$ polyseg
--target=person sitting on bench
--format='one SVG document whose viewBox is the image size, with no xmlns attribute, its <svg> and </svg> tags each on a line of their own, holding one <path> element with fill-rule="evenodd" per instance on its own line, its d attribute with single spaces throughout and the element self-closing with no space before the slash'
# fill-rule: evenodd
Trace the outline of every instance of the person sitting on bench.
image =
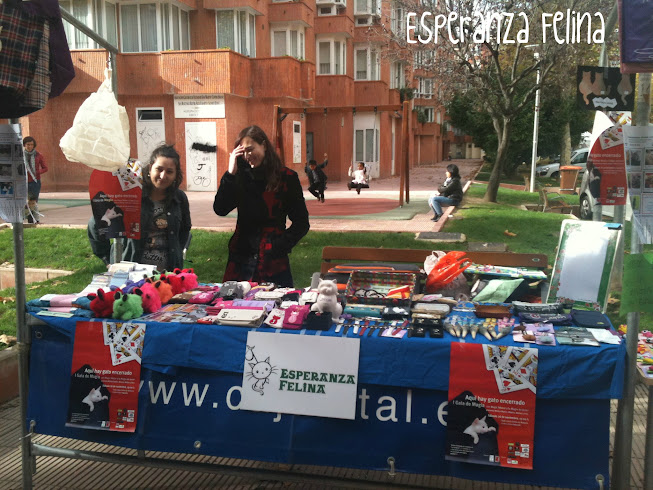
<svg viewBox="0 0 653 490">
<path fill-rule="evenodd" d="M 450 206 L 457 206 L 462 199 L 463 193 L 458 166 L 454 164 L 449 164 L 446 168 L 446 180 L 433 195 L 429 198 L 429 205 L 434 212 L 432 220 L 437 222 L 443 214 L 441 205 Z"/>
<path fill-rule="evenodd" d="M 353 170 L 351 165 L 349 169 L 348 175 L 354 178 L 347 184 L 349 191 L 354 187 L 359 195 L 362 188 L 369 188 L 367 171 L 364 162 L 358 162 L 357 166 L 358 166 L 357 170 Z"/>
</svg>

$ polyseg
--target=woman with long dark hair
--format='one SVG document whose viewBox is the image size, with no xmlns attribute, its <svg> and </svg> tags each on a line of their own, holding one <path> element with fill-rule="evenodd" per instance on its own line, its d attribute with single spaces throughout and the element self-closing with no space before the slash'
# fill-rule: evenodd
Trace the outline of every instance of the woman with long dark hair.
<svg viewBox="0 0 653 490">
<path fill-rule="evenodd" d="M 179 155 L 172 145 L 161 145 L 153 151 L 148 162 L 142 169 L 142 180 L 143 188 L 141 204 L 141 230 L 140 239 L 121 239 L 123 244 L 123 260 L 155 265 L 159 271 L 169 271 L 183 267 L 183 251 L 188 241 L 191 227 L 191 220 L 188 200 L 186 194 L 179 189 L 183 177 L 181 168 Z M 95 218 L 90 219 L 87 230 L 93 252 L 107 263 L 111 262 L 113 257 L 110 243 L 108 238 L 99 233 Z"/>
<path fill-rule="evenodd" d="M 449 164 L 446 168 L 446 180 L 433 195 L 429 198 L 429 206 L 435 212 L 432 220 L 437 222 L 441 217 L 443 213 L 442 206 L 457 206 L 462 199 L 463 193 L 458 166 L 454 164 Z"/>
<path fill-rule="evenodd" d="M 214 202 L 214 210 L 217 215 L 225 216 L 236 208 L 238 212 L 236 229 L 229 243 L 229 256 L 223 280 L 245 280 L 259 282 L 272 282 L 278 285 L 292 287 L 293 282 L 288 255 L 292 249 L 309 230 L 308 213 L 297 173 L 284 166 L 264 131 L 259 126 L 249 126 L 241 131 L 229 156 L 229 166 L 221 180 Z M 291 226 L 286 228 L 287 217 L 292 222 Z"/>
</svg>

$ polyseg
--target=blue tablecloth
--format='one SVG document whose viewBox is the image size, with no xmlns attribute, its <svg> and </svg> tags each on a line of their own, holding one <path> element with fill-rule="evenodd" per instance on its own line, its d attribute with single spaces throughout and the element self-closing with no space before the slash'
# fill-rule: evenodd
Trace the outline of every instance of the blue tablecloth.
<svg viewBox="0 0 653 490">
<path fill-rule="evenodd" d="M 242 373 L 246 339 L 249 328 L 194 324 L 168 323 L 148 323 L 143 356 L 143 367 L 171 375 L 177 367 L 236 373 Z M 599 347 L 583 346 L 539 346 L 538 398 L 574 398 L 613 399 L 621 397 L 625 363 L 625 343 L 617 345 L 603 344 Z M 360 349 L 359 378 L 361 383 L 388 386 L 407 387 L 448 391 L 449 374 L 449 346 L 453 338 L 446 333 L 444 339 L 418 338 L 377 338 L 378 332 L 367 338 L 367 331 L 362 338 Z M 81 318 L 40 317 L 72 340 L 76 320 L 89 320 Z M 258 331 L 281 334 L 341 336 L 332 329 L 326 332 L 287 330 L 281 331 L 259 327 Z M 534 344 L 517 344 L 508 336 L 492 343 L 498 345 L 534 347 Z M 464 340 L 469 343 L 490 343 L 480 334 L 473 340 L 469 334 Z M 350 327 L 347 336 L 354 336 Z"/>
<path fill-rule="evenodd" d="M 593 347 L 539 346 L 539 362 L 533 470 L 514 470 L 446 461 L 444 457 L 450 338 L 439 339 L 362 337 L 360 346 L 359 391 L 356 420 L 345 420 L 271 414 L 238 410 L 247 328 L 193 324 L 148 323 L 144 352 L 137 432 L 132 435 L 65 427 L 75 322 L 84 319 L 40 318 L 49 324 L 33 326 L 28 420 L 36 420 L 36 432 L 150 450 L 207 454 L 219 456 L 303 464 L 316 464 L 373 469 L 387 469 L 386 457 L 395 456 L 398 471 L 448 475 L 479 480 L 595 489 L 597 473 L 608 478 L 609 456 L 610 398 L 621 397 L 625 357 L 625 345 Z M 315 335 L 315 332 L 261 330 L 274 334 Z M 509 336 L 494 344 L 515 345 Z M 484 342 L 479 336 L 466 342 Z M 319 335 L 336 335 L 332 330 Z"/>
</svg>

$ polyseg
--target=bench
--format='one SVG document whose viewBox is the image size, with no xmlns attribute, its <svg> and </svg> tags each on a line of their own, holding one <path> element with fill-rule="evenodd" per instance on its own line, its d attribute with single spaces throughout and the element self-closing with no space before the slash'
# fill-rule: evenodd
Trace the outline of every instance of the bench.
<svg viewBox="0 0 653 490">
<path fill-rule="evenodd" d="M 366 262 L 400 263 L 417 264 L 422 267 L 427 256 L 431 254 L 433 250 L 425 249 L 401 249 L 358 247 L 347 247 L 325 246 L 322 251 L 322 259 L 320 273 L 323 275 L 336 265 L 351 262 L 355 263 Z M 534 268 L 544 270 L 548 267 L 548 258 L 546 254 L 535 254 L 504 252 L 466 252 L 466 256 L 476 264 Z"/>
</svg>

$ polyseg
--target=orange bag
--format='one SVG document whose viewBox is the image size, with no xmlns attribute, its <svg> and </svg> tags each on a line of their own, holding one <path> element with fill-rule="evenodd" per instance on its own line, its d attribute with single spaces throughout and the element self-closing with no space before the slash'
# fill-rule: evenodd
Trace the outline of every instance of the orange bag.
<svg viewBox="0 0 653 490">
<path fill-rule="evenodd" d="M 425 289 L 427 293 L 434 293 L 451 283 L 471 265 L 472 261 L 465 257 L 465 252 L 455 251 L 448 253 L 441 257 L 428 275 L 426 280 Z"/>
</svg>

